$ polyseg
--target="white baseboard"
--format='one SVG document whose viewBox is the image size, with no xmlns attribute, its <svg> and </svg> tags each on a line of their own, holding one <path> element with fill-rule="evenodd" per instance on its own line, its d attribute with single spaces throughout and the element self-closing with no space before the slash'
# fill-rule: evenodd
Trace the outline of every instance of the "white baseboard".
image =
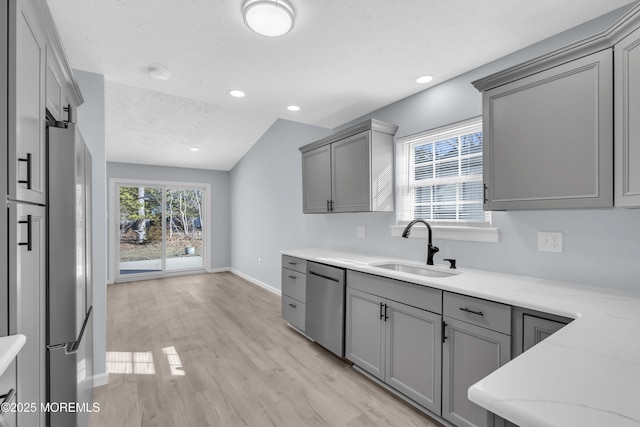
<svg viewBox="0 0 640 427">
<path fill-rule="evenodd" d="M 234 274 L 250 282 L 271 292 L 279 296 L 282 296 L 281 290 L 275 288 L 265 283 L 260 281 L 237 270 L 231 268 L 230 271 Z"/>
<path fill-rule="evenodd" d="M 93 384 L 94 388 L 100 386 L 107 385 L 109 380 L 108 373 L 102 373 L 93 376 Z"/>
<path fill-rule="evenodd" d="M 209 273 L 214 273 L 227 272 L 231 271 L 231 268 L 229 267 L 223 267 L 219 268 L 210 268 L 206 270 L 208 274 Z"/>
</svg>

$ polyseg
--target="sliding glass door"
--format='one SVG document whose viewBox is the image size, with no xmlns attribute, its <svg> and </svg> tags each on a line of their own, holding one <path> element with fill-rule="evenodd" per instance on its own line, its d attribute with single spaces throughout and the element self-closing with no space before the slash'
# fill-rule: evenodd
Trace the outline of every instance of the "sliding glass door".
<svg viewBox="0 0 640 427">
<path fill-rule="evenodd" d="M 115 188 L 118 201 L 119 219 L 119 243 L 117 247 L 117 257 L 118 261 L 117 278 L 124 279 L 141 276 L 161 276 L 170 272 L 188 271 L 205 269 L 205 211 L 207 192 L 205 187 L 176 185 L 159 185 L 147 182 L 118 183 Z"/>
</svg>

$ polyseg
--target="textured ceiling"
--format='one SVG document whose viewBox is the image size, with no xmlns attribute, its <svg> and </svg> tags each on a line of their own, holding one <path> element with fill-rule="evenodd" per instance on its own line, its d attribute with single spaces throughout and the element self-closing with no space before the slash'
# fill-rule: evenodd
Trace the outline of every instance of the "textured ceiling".
<svg viewBox="0 0 640 427">
<path fill-rule="evenodd" d="M 332 128 L 398 100 L 632 2 L 628 0 L 293 0 L 297 18 L 294 30 L 282 38 L 265 38 L 245 28 L 241 12 L 243 0 L 47 0 L 73 68 L 106 75 L 107 160 L 111 161 L 230 170 L 278 117 Z M 167 81 L 155 81 L 147 75 L 150 65 L 169 69 L 172 77 Z M 415 84 L 416 76 L 431 74 L 436 78 L 427 86 Z M 229 89 L 241 89 L 248 94 L 239 100 L 228 95 Z M 292 103 L 302 107 L 300 112 L 290 112 L 285 108 Z M 194 153 L 187 149 L 195 145 L 202 151 Z"/>
</svg>

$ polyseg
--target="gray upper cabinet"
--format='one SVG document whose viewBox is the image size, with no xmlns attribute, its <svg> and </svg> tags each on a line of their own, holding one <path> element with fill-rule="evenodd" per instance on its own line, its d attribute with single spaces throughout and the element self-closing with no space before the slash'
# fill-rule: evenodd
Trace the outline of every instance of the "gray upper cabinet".
<svg viewBox="0 0 640 427">
<path fill-rule="evenodd" d="M 8 0 L 0 16 L 6 26 L 2 54 L 7 65 L 0 73 L 7 86 L 0 91 L 0 95 L 6 102 L 0 111 L 6 124 L 7 134 L 6 144 L 8 179 L 6 186 L 7 194 L 10 199 L 40 204 L 46 204 L 46 110 L 50 112 L 57 121 L 65 119 L 64 108 L 70 103 L 74 108 L 82 103 L 82 98 L 61 44 L 60 39 L 45 1 L 21 0 Z"/>
<path fill-rule="evenodd" d="M 303 212 L 308 213 L 393 211 L 393 136 L 397 130 L 397 126 L 374 120 L 369 120 L 310 144 L 301 147 L 302 158 Z"/>
<path fill-rule="evenodd" d="M 558 208 L 580 208 L 611 207 L 613 203 L 613 135 L 611 131 L 613 118 L 612 55 L 611 48 L 554 67 L 483 92 L 484 162 L 484 180 L 486 188 L 486 210 Z"/>
<path fill-rule="evenodd" d="M 8 27 L 9 25 L 8 56 L 9 63 L 8 72 L 9 86 L 8 101 L 8 151 L 9 155 L 8 166 L 9 173 L 8 194 L 13 199 L 43 204 L 46 202 L 46 175 L 45 116 L 44 101 L 45 79 L 45 57 L 46 47 L 42 31 L 35 18 L 35 12 L 25 0 L 9 1 Z"/>
<path fill-rule="evenodd" d="M 616 113 L 614 134 L 615 138 L 615 202 L 616 206 L 640 206 L 640 46 L 640 30 L 639 28 L 614 46 L 615 76 L 615 105 L 614 109 Z"/>
<path fill-rule="evenodd" d="M 485 210 L 528 209 L 597 208 L 616 206 L 640 207 L 640 76 L 640 4 L 636 4 L 606 29 L 554 51 L 473 82 L 474 86 L 483 93 Z"/>
</svg>

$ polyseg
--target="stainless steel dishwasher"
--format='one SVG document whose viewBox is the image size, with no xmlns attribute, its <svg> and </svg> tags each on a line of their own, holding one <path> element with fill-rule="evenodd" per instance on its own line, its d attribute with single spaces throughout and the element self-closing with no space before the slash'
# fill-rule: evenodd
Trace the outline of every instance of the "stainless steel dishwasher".
<svg viewBox="0 0 640 427">
<path fill-rule="evenodd" d="M 305 333 L 316 342 L 340 357 L 344 357 L 344 332 L 345 270 L 313 262 L 307 262 Z"/>
</svg>

